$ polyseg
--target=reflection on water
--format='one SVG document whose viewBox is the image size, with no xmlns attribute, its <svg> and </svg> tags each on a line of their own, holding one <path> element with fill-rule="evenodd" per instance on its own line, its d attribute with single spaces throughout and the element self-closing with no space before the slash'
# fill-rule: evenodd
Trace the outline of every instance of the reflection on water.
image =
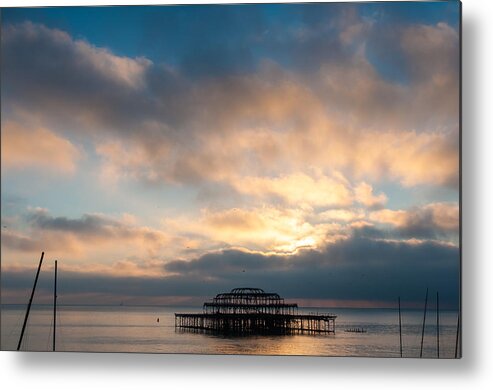
<svg viewBox="0 0 493 390">
<path fill-rule="evenodd" d="M 62 351 L 176 353 L 290 355 L 399 357 L 398 319 L 396 310 L 382 309 L 335 309 L 319 308 L 322 312 L 331 311 L 338 315 L 335 335 L 246 336 L 236 337 L 174 330 L 174 312 L 195 312 L 201 310 L 192 308 L 134 307 L 119 306 L 115 307 L 60 306 L 57 317 L 57 350 Z M 48 351 L 52 345 L 52 308 L 48 306 L 33 306 L 23 343 L 23 350 Z M 16 348 L 26 307 L 5 305 L 1 310 L 1 346 L 3 350 L 12 350 Z M 403 332 L 403 351 L 405 357 L 419 357 L 421 339 L 422 311 L 406 310 L 402 312 Z M 457 312 L 441 312 L 440 317 L 440 358 L 454 358 Z M 435 318 L 431 314 L 425 329 L 424 357 L 437 357 Z M 344 329 L 357 327 L 364 328 L 367 333 L 347 333 Z"/>
</svg>

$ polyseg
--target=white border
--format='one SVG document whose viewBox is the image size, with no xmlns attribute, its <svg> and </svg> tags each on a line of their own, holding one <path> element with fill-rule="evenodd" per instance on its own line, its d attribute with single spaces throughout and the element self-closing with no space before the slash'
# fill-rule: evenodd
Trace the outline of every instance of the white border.
<svg viewBox="0 0 493 390">
<path fill-rule="evenodd" d="M 3 388 L 14 389 L 130 389 L 134 390 L 153 389 L 250 389 L 277 388 L 304 390 L 309 388 L 410 389 L 450 389 L 489 388 L 493 382 L 492 303 L 493 254 L 491 248 L 491 231 L 493 192 L 493 130 L 492 117 L 493 31 L 493 2 L 489 0 L 463 0 L 463 258 L 463 319 L 464 323 L 463 346 L 464 359 L 458 360 L 416 360 L 349 358 L 252 357 L 248 356 L 139 355 L 129 354 L 22 353 L 0 352 L 0 373 Z M 2 0 L 2 6 L 149 4 L 173 3 L 168 1 L 96 1 Z M 179 4 L 203 2 L 181 0 Z M 214 1 L 214 3 L 229 3 L 232 1 Z"/>
</svg>

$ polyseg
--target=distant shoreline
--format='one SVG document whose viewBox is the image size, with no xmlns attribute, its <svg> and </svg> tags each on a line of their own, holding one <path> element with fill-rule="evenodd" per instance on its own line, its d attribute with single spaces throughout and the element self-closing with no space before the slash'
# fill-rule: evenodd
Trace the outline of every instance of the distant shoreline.
<svg viewBox="0 0 493 390">
<path fill-rule="evenodd" d="M 58 307 L 92 307 L 90 308 L 98 307 L 105 308 L 103 307 L 120 308 L 140 308 L 138 307 L 146 308 L 180 308 L 201 309 L 202 305 L 148 305 L 144 304 L 140 305 L 132 304 L 125 305 L 115 304 L 57 304 Z M 374 310 L 397 311 L 397 308 L 383 307 L 320 307 L 300 306 L 299 309 L 315 310 L 319 309 L 325 311 L 329 309 L 333 311 L 342 310 Z M 0 308 L 7 307 L 11 308 L 14 307 L 24 307 L 28 304 L 18 303 L 0 303 Z M 52 304 L 48 303 L 47 304 L 33 303 L 32 307 L 41 307 L 52 308 Z M 444 309 L 440 309 L 441 312 L 458 312 L 458 309 Z M 410 311 L 423 311 L 419 308 L 403 308 L 403 310 Z"/>
</svg>

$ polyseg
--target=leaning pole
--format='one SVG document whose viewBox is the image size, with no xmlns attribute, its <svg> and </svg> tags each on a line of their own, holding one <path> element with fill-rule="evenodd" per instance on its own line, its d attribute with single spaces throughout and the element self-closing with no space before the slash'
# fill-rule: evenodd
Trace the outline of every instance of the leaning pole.
<svg viewBox="0 0 493 390">
<path fill-rule="evenodd" d="M 20 338 L 18 343 L 17 350 L 20 350 L 23 338 L 27 323 L 32 303 L 37 283 L 42 263 L 44 256 L 44 252 L 42 252 L 40 260 L 35 278 L 34 283 L 31 294 L 26 313 L 23 325 L 21 332 Z"/>
</svg>

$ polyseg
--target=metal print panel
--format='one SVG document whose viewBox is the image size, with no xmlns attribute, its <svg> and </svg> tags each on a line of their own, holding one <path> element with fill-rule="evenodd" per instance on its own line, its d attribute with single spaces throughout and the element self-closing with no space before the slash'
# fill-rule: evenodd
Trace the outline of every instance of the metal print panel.
<svg viewBox="0 0 493 390">
<path fill-rule="evenodd" d="M 460 59 L 461 7 L 459 1 L 344 3 L 26 8 L 2 8 L 1 22 L 1 350 L 61 351 L 460 358 Z"/>
</svg>

